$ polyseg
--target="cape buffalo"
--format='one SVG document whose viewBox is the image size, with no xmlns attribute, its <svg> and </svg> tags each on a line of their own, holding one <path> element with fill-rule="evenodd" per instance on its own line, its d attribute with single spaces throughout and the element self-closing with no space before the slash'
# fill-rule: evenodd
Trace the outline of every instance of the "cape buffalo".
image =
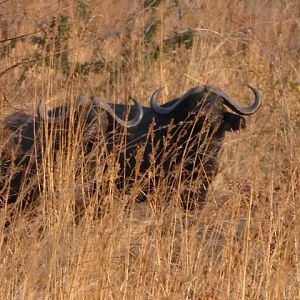
<svg viewBox="0 0 300 300">
<path fill-rule="evenodd" d="M 162 177 L 174 178 L 173 173 L 179 170 L 181 180 L 188 182 L 192 180 L 199 180 L 198 190 L 192 192 L 197 194 L 197 204 L 193 199 L 190 204 L 188 199 L 182 199 L 183 207 L 192 208 L 204 203 L 208 187 L 214 175 L 217 159 L 226 131 L 235 131 L 246 127 L 246 119 L 240 115 L 248 116 L 255 113 L 260 107 L 262 102 L 260 93 L 256 88 L 249 86 L 255 96 L 255 100 L 253 104 L 247 107 L 241 107 L 237 104 L 222 90 L 211 85 L 192 88 L 180 97 L 172 100 L 160 107 L 157 103 L 157 99 L 160 89 L 153 93 L 150 100 L 150 107 L 143 107 L 144 115 L 143 119 L 135 128 L 128 128 L 126 149 L 119 159 L 121 165 L 122 175 L 119 184 L 126 189 L 134 184 L 137 178 L 144 177 L 145 186 L 138 184 L 141 191 L 138 200 L 143 201 L 147 195 L 148 191 L 153 189 Z M 122 106 L 117 105 L 115 109 L 116 113 L 122 114 Z M 234 113 L 229 112 L 226 108 L 231 109 Z M 181 198 L 190 198 L 184 196 Z"/>
<path fill-rule="evenodd" d="M 116 153 L 120 171 L 117 184 L 119 188 L 124 188 L 125 192 L 135 183 L 139 184 L 140 194 L 137 199 L 142 202 L 151 190 L 155 189 L 161 178 L 168 178 L 168 180 L 176 180 L 176 172 L 180 174 L 179 179 L 183 182 L 199 181 L 198 188 L 194 192 L 197 196 L 197 201 L 192 200 L 193 197 L 182 196 L 182 203 L 185 208 L 193 208 L 204 203 L 208 187 L 214 175 L 217 159 L 226 131 L 235 131 L 246 127 L 246 120 L 242 115 L 246 116 L 255 113 L 261 105 L 262 101 L 259 91 L 253 87 L 249 86 L 255 96 L 255 100 L 253 104 L 247 107 L 241 107 L 237 104 L 222 90 L 211 85 L 192 88 L 180 97 L 176 98 L 161 106 L 157 104 L 158 90 L 153 93 L 150 100 L 150 107 L 142 107 L 135 99 L 135 107 L 121 104 L 105 104 L 97 97 L 92 98 L 80 97 L 78 103 L 79 113 L 75 112 L 74 117 L 70 118 L 70 110 L 68 106 L 56 108 L 47 112 L 44 107 L 43 103 L 40 103 L 37 117 L 30 116 L 20 113 L 15 113 L 6 119 L 2 135 L 10 136 L 2 149 L 2 158 L 1 173 L 6 176 L 0 185 L 2 198 L 10 203 L 16 201 L 22 184 L 28 185 L 28 175 L 36 174 L 36 169 L 43 153 L 41 148 L 43 144 L 39 142 L 40 147 L 36 147 L 36 141 L 40 141 L 41 131 L 47 133 L 51 126 L 58 124 L 59 130 L 54 140 L 54 148 L 58 149 L 62 144 L 62 138 L 61 128 L 69 135 L 70 128 L 75 131 L 79 128 L 88 152 L 93 147 L 98 147 L 99 141 L 93 138 L 104 133 L 105 147 L 112 153 Z M 40 192 L 36 189 L 31 189 L 31 193 L 27 193 L 27 198 L 31 200 Z M 129 111 L 130 121 L 125 122 L 124 118 Z M 234 113 L 228 112 L 227 108 L 231 109 Z M 73 126 L 69 126 L 71 118 Z M 115 129 L 122 134 L 116 134 Z"/>
<path fill-rule="evenodd" d="M 97 97 L 83 97 L 81 96 L 73 107 L 67 105 L 58 107 L 51 110 L 46 110 L 44 101 L 40 101 L 38 107 L 36 116 L 31 115 L 18 111 L 6 117 L 2 129 L 1 135 L 0 184 L 0 207 L 6 204 L 14 203 L 19 199 L 22 207 L 37 198 L 40 192 L 41 184 L 37 175 L 46 151 L 50 149 L 55 153 L 60 149 L 67 147 L 68 141 L 76 136 L 88 154 L 94 146 L 99 144 L 99 137 L 102 138 L 115 128 L 117 124 L 128 129 L 135 127 L 140 123 L 143 116 L 143 110 L 141 104 L 132 97 L 130 97 L 135 103 L 134 107 L 125 105 L 119 105 L 122 115 L 126 115 L 127 110 L 132 108 L 134 117 L 127 121 L 120 118 L 114 113 L 113 105 L 102 101 Z"/>
</svg>

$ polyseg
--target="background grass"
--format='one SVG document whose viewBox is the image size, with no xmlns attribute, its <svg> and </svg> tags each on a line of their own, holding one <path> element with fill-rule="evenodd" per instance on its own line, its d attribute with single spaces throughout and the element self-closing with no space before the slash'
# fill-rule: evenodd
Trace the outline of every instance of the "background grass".
<svg viewBox="0 0 300 300">
<path fill-rule="evenodd" d="M 212 83 L 222 88 L 241 104 L 249 103 L 251 94 L 245 85 L 251 83 L 260 89 L 264 102 L 260 111 L 247 119 L 248 127 L 244 132 L 227 134 L 219 162 L 219 171 L 210 189 L 206 205 L 201 211 L 185 212 L 173 201 L 165 202 L 167 188 L 163 179 L 147 203 L 131 204 L 138 191 L 134 188 L 126 195 L 113 185 L 117 175 L 114 166 L 104 173 L 99 162 L 96 173 L 98 187 L 96 195 L 90 197 L 84 192 L 90 175 L 79 152 L 72 151 L 53 167 L 50 151 L 43 165 L 46 187 L 37 206 L 30 211 L 16 213 L 9 230 L 0 229 L 0 299 L 300 299 L 300 109 L 300 22 L 300 4 L 296 1 L 170 1 L 53 1 L 1 1 L 0 6 L 0 95 L 1 117 L 18 109 L 34 113 L 37 101 L 41 98 L 53 99 L 55 103 L 74 102 L 78 94 L 97 95 L 115 102 L 126 102 L 129 94 L 133 94 L 146 106 L 152 91 L 161 86 L 165 87 L 162 102 L 181 94 L 193 85 Z M 77 225 L 74 219 L 77 201 L 88 209 Z M 3 225 L 7 211 L 1 209 L 0 221 Z M 102 213 L 100 218 L 96 218 L 94 213 L 100 205 Z"/>
</svg>

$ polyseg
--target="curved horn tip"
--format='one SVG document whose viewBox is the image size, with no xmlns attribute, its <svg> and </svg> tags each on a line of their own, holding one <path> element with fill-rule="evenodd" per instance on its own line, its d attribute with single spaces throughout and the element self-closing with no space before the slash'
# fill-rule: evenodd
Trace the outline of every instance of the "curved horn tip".
<svg viewBox="0 0 300 300">
<path fill-rule="evenodd" d="M 128 98 L 134 102 L 137 103 L 138 103 L 140 102 L 136 99 L 137 98 L 131 95 L 129 95 Z"/>
<path fill-rule="evenodd" d="M 253 85 L 249 84 L 247 84 L 247 87 L 254 91 L 258 91 Z"/>
<path fill-rule="evenodd" d="M 153 92 L 150 98 L 150 106 L 155 113 L 160 114 L 162 115 L 167 114 L 171 111 L 170 108 L 164 108 L 160 106 L 157 102 L 157 97 L 160 92 L 163 88 L 164 87 L 161 87 L 159 88 Z"/>
<path fill-rule="evenodd" d="M 134 96 L 130 95 L 129 94 L 129 99 L 133 100 L 138 111 L 138 112 L 135 118 L 134 119 L 127 122 L 127 127 L 130 128 L 137 126 L 142 120 L 144 112 L 141 104 Z"/>
<path fill-rule="evenodd" d="M 220 97 L 221 95 L 224 101 L 224 105 L 226 106 L 235 112 L 241 115 L 245 115 L 245 116 L 254 114 L 260 107 L 262 103 L 262 99 L 260 94 L 258 90 L 254 87 L 253 86 L 248 84 L 247 86 L 253 91 L 255 97 L 255 101 L 250 106 L 244 107 L 239 106 L 238 104 L 233 101 L 229 95 L 228 95 L 223 91 L 218 89 L 219 91 Z"/>
<path fill-rule="evenodd" d="M 255 96 L 255 104 L 256 102 L 258 106 L 257 110 L 262 104 L 262 98 L 260 93 L 258 89 L 255 87 L 249 84 L 246 85 L 254 92 Z"/>
<path fill-rule="evenodd" d="M 45 101 L 42 97 L 39 101 L 37 108 L 37 114 L 40 119 L 45 119 Z"/>
<path fill-rule="evenodd" d="M 152 96 L 155 96 L 160 93 L 163 89 L 163 87 L 161 87 L 157 89 L 152 93 Z"/>
<path fill-rule="evenodd" d="M 261 96 L 259 90 L 257 88 L 250 84 L 247 84 L 248 87 L 254 92 L 259 94 L 259 96 Z"/>
</svg>

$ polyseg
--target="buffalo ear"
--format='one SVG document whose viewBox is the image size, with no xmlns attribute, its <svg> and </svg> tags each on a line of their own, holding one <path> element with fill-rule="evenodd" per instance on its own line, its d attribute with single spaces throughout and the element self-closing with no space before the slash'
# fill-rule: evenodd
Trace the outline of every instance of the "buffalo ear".
<svg viewBox="0 0 300 300">
<path fill-rule="evenodd" d="M 226 131 L 234 131 L 246 128 L 246 120 L 241 116 L 229 112 L 225 112 L 223 116 L 223 126 L 224 126 Z"/>
</svg>

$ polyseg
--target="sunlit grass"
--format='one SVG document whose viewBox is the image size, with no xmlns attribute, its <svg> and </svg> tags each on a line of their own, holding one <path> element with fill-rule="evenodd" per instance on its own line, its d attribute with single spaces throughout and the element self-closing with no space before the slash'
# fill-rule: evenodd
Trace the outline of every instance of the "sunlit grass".
<svg viewBox="0 0 300 300">
<path fill-rule="evenodd" d="M 144 8 L 140 2 L 120 0 L 112 4 L 108 1 L 85 2 L 65 1 L 5 3 L 0 5 L 0 40 L 40 31 L 34 35 L 12 42 L 0 42 L 0 92 L 1 118 L 19 108 L 33 114 L 40 98 L 54 99 L 59 103 L 73 103 L 79 94 L 98 95 L 113 102 L 125 103 L 131 93 L 147 106 L 149 97 L 154 90 L 163 86 L 162 102 L 180 95 L 192 86 L 209 82 L 223 88 L 239 103 L 244 104 L 252 102 L 246 83 L 251 83 L 261 90 L 264 102 L 260 111 L 247 119 L 247 130 L 227 134 L 219 160 L 218 172 L 209 191 L 206 205 L 200 210 L 182 211 L 178 189 L 183 188 L 175 179 L 174 186 L 169 186 L 163 177 L 157 184 L 157 189 L 150 194 L 146 203 L 134 203 L 144 179 L 138 179 L 127 193 L 115 185 L 118 176 L 114 153 L 107 153 L 100 147 L 88 157 L 83 156 L 81 137 L 66 142 L 67 147 L 60 150 L 54 162 L 51 147 L 44 158 L 40 173 L 44 188 L 38 202 L 26 210 L 14 212 L 9 228 L 4 226 L 10 207 L 0 210 L 0 299 L 300 299 L 300 292 L 300 210 L 300 136 L 299 13 L 300 7 L 298 1 L 230 1 L 207 1 L 200 4 L 196 1 L 163 1 L 151 8 Z M 188 29 L 193 29 L 192 42 L 170 45 L 166 42 Z M 5 136 L 1 135 L 1 150 L 5 143 Z M 96 191 L 90 194 L 95 179 Z M 59 21 L 51 27 L 54 17 Z M 90 164 L 97 166 L 90 171 Z M 150 28 L 156 24 L 156 30 Z"/>
</svg>

